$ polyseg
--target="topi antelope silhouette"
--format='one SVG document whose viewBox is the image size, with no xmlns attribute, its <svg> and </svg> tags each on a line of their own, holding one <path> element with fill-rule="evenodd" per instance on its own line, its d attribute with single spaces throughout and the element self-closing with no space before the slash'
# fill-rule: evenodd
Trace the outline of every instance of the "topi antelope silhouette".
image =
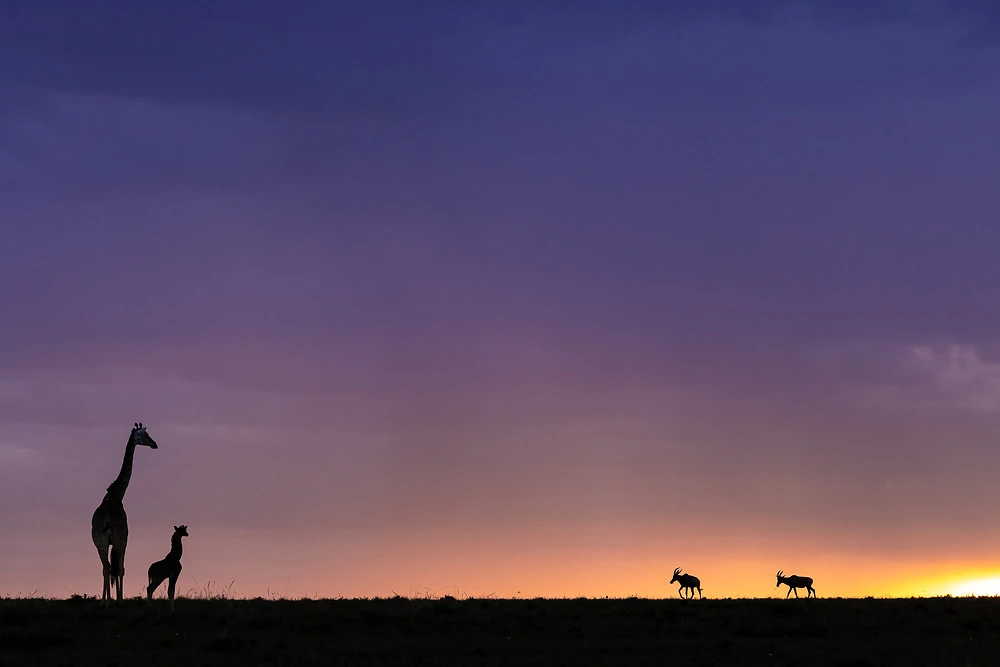
<svg viewBox="0 0 1000 667">
<path fill-rule="evenodd" d="M 671 584 L 676 582 L 680 584 L 679 593 L 682 598 L 689 599 L 693 599 L 696 588 L 701 599 L 703 596 L 699 578 L 689 574 L 681 574 L 681 568 L 676 568 L 673 573 L 673 577 L 669 583 Z M 690 597 L 686 597 L 684 593 L 685 589 L 690 592 Z"/>
<path fill-rule="evenodd" d="M 793 575 L 787 577 L 783 576 L 783 571 L 778 571 L 776 587 L 780 587 L 783 583 L 788 586 L 790 590 L 786 594 L 786 599 L 794 591 L 797 598 L 798 596 L 796 588 L 807 588 L 807 597 L 811 596 L 816 598 L 816 592 L 813 586 L 813 579 L 809 577 Z"/>
</svg>

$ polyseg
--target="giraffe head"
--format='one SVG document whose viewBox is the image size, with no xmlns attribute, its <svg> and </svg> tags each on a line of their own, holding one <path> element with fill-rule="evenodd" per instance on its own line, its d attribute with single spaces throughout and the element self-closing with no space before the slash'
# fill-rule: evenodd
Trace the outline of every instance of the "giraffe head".
<svg viewBox="0 0 1000 667">
<path fill-rule="evenodd" d="M 182 525 L 180 526 L 174 526 L 175 536 L 184 537 L 189 536 L 187 530 L 187 525 Z"/>
<path fill-rule="evenodd" d="M 147 446 L 153 449 L 157 449 L 157 444 L 148 433 L 141 422 L 136 422 L 132 430 L 131 437 L 135 445 L 140 446 Z"/>
</svg>

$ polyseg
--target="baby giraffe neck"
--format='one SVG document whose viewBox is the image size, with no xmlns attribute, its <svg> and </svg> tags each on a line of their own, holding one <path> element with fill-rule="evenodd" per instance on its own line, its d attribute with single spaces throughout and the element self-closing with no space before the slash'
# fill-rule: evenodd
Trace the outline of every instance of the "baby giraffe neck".
<svg viewBox="0 0 1000 667">
<path fill-rule="evenodd" d="M 171 539 L 171 549 L 168 555 L 168 558 L 179 561 L 182 554 L 182 535 L 174 535 Z"/>
</svg>

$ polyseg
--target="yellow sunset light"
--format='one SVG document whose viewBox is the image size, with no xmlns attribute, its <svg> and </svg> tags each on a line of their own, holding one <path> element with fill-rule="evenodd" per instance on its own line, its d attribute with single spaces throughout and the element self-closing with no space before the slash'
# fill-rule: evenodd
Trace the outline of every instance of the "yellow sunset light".
<svg viewBox="0 0 1000 667">
<path fill-rule="evenodd" d="M 995 576 L 973 579 L 956 583 L 949 587 L 949 593 L 954 596 L 996 596 L 1000 595 L 1000 574 Z"/>
</svg>

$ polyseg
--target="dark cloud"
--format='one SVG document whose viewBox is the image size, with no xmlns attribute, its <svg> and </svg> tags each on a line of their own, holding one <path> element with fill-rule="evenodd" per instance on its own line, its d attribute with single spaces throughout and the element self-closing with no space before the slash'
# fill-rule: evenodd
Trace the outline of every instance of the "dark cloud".
<svg viewBox="0 0 1000 667">
<path fill-rule="evenodd" d="M 940 25 L 951 22 L 963 22 L 980 24 L 984 21 L 995 22 L 1000 16 L 996 5 L 988 0 L 761 0 L 757 2 L 742 2 L 738 0 L 667 0 L 660 2 L 637 3 L 645 10 L 674 18 L 688 18 L 721 17 L 761 24 L 785 18 L 808 15 L 821 22 L 849 26 L 902 23 L 929 26 Z"/>
<path fill-rule="evenodd" d="M 416 9 L 410 3 L 299 3 L 295 8 L 250 1 L 237 9 L 189 2 L 151 3 L 140 8 L 128 2 L 103 3 L 99 9 L 69 3 L 4 5 L 0 47 L 5 65 L 0 77 L 7 85 L 56 88 L 63 92 L 149 98 L 168 103 L 210 105 L 218 104 L 292 110 L 316 109 L 367 115 L 397 115 L 401 107 L 419 105 L 419 98 L 445 86 L 463 83 L 461 62 L 450 60 L 449 46 L 458 27 L 446 21 L 449 15 Z"/>
<path fill-rule="evenodd" d="M 769 24 L 789 15 L 811 15 L 823 23 L 847 25 L 890 24 L 941 25 L 949 22 L 979 39 L 991 32 L 1000 18 L 996 3 L 974 0 L 753 0 L 680 0 L 672 1 L 475 3 L 444 2 L 416 3 L 389 1 L 331 3 L 302 1 L 285 6 L 253 1 L 231 7 L 182 1 L 137 4 L 116 0 L 96 6 L 79 3 L 29 2 L 4 3 L 0 16 L 0 85 L 51 88 L 71 93 L 148 98 L 170 104 L 228 105 L 288 112 L 318 112 L 397 119 L 418 112 L 431 113 L 455 97 L 501 88 L 529 75 L 546 54 L 639 29 L 662 29 L 697 19 L 729 19 L 757 25 Z"/>
</svg>

